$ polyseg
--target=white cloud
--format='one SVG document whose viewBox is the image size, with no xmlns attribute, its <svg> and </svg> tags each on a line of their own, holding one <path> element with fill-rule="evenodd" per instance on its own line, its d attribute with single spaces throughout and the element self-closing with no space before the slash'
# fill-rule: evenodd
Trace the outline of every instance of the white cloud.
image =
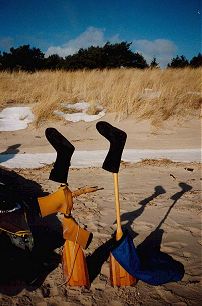
<svg viewBox="0 0 202 306">
<path fill-rule="evenodd" d="M 109 42 L 113 44 L 118 43 L 119 43 L 124 40 L 121 40 L 119 34 L 116 34 L 109 39 L 111 40 L 108 40 Z"/>
<path fill-rule="evenodd" d="M 69 41 L 61 46 L 50 46 L 46 52 L 46 57 L 52 54 L 57 54 L 63 57 L 74 54 L 75 53 L 81 48 L 87 48 L 93 45 L 94 46 L 101 46 L 105 44 L 107 40 L 104 36 L 105 29 L 101 29 L 93 27 L 88 27 L 84 32 L 74 39 L 69 40 Z M 118 39 L 118 35 L 114 35 L 113 40 Z"/>
<path fill-rule="evenodd" d="M 154 41 L 143 39 L 145 40 L 134 40 L 133 42 L 133 46 L 135 49 L 135 51 L 141 53 L 147 61 L 149 64 L 153 58 L 153 57 L 157 57 L 157 62 L 159 62 L 161 67 L 165 67 L 170 61 L 172 57 L 176 54 L 177 47 L 173 41 L 165 39 L 160 39 L 152 40 Z"/>
<path fill-rule="evenodd" d="M 105 33 L 105 29 L 102 28 L 88 27 L 85 31 L 75 38 L 70 40 L 64 44 L 60 46 L 50 46 L 44 55 L 47 57 L 52 54 L 57 54 L 63 57 L 74 54 L 81 48 L 87 48 L 91 46 L 102 46 L 108 41 L 111 43 L 119 43 L 122 41 L 119 36 L 119 34 L 116 34 L 111 37 L 106 37 Z M 170 40 L 165 39 L 161 39 L 151 40 L 144 39 L 140 40 L 133 40 L 133 44 L 132 46 L 134 51 L 142 54 L 149 64 L 154 57 L 156 57 L 158 62 L 159 62 L 161 67 L 166 66 L 173 56 L 174 57 L 176 54 L 177 46 Z"/>
<path fill-rule="evenodd" d="M 13 41 L 14 40 L 10 37 L 1 37 L 0 40 L 0 48 L 4 49 L 5 50 L 11 49 L 9 48 L 12 47 Z"/>
</svg>

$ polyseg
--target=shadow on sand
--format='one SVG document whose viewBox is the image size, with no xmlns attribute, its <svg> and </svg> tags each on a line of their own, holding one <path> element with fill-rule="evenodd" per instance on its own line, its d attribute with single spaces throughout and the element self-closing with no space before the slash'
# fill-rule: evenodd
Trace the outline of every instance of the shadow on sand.
<svg viewBox="0 0 202 306">
<path fill-rule="evenodd" d="M 184 194 L 192 189 L 192 186 L 182 182 L 178 184 L 181 190 L 173 195 L 170 199 L 174 201 L 169 208 L 165 215 L 158 225 L 142 243 L 137 246 L 137 253 L 139 256 L 143 270 L 161 269 L 161 263 L 164 267 L 166 262 L 166 268 L 168 272 L 174 270 L 182 277 L 184 276 L 184 268 L 183 264 L 178 261 L 174 260 L 171 256 L 165 253 L 160 251 L 161 247 L 162 239 L 164 232 L 164 230 L 160 228 L 167 218 L 170 212 L 177 202 Z"/>
<path fill-rule="evenodd" d="M 171 269 L 177 267 L 183 277 L 184 273 L 184 266 L 179 262 L 173 260 L 171 256 L 167 254 L 160 251 L 161 247 L 162 238 L 164 231 L 160 228 L 165 221 L 169 214 L 171 210 L 177 202 L 184 194 L 193 188 L 185 183 L 181 182 L 178 186 L 182 189 L 170 198 L 174 201 L 159 224 L 156 228 L 142 243 L 138 245 L 136 249 L 140 259 L 142 268 L 143 270 L 154 269 L 154 263 L 158 262 L 158 260 L 165 260 L 170 266 Z M 112 250 L 116 244 L 114 237 L 113 237 L 96 249 L 93 253 L 87 257 L 87 261 L 89 272 L 90 280 L 91 282 L 97 277 L 101 270 L 102 265 L 108 258 Z M 147 204 L 152 200 L 158 196 L 167 192 L 165 190 L 162 186 L 156 186 L 154 189 L 154 193 L 149 197 L 139 202 L 141 206 L 140 208 L 134 211 L 122 214 L 120 219 L 123 221 L 128 221 L 126 225 L 122 228 L 131 233 L 133 238 L 139 235 L 130 228 L 135 219 L 139 217 L 143 212 Z M 151 262 L 151 256 L 155 260 Z"/>
<path fill-rule="evenodd" d="M 22 145 L 20 144 L 13 144 L 15 145 L 8 146 L 8 148 L 4 151 L 0 153 L 0 163 L 4 162 L 11 159 L 17 154 L 19 153 L 19 149 L 18 148 Z"/>
</svg>

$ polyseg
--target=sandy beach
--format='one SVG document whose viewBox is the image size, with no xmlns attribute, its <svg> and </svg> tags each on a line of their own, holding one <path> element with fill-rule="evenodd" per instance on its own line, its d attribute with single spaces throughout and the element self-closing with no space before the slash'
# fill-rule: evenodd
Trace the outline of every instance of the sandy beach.
<svg viewBox="0 0 202 306">
<path fill-rule="evenodd" d="M 118 120 L 117 114 L 112 113 L 104 116 L 101 120 L 109 122 L 113 125 L 123 130 L 127 133 L 127 141 L 124 149 L 189 149 L 200 148 L 201 144 L 201 124 L 200 119 L 196 119 L 192 118 L 181 121 L 173 120 L 165 121 L 160 127 L 151 125 L 151 123 L 147 120 L 137 120 L 131 117 L 124 120 Z M 1 152 L 8 151 L 8 147 L 15 145 L 18 145 L 16 149 L 9 148 L 9 153 L 15 153 L 15 149 L 19 153 L 46 153 L 55 152 L 48 142 L 45 136 L 45 129 L 48 127 L 53 127 L 57 129 L 75 146 L 76 150 L 95 150 L 108 149 L 108 143 L 96 130 L 96 121 L 88 122 L 81 121 L 76 123 L 64 121 L 58 121 L 50 122 L 45 123 L 37 128 L 34 124 L 30 124 L 28 128 L 20 130 L 7 132 L 1 132 Z"/>
<path fill-rule="evenodd" d="M 73 215 L 81 226 L 86 226 L 94 235 L 91 244 L 85 252 L 91 283 L 90 289 L 78 288 L 71 288 L 65 285 L 62 273 L 61 256 L 62 247 L 64 242 L 62 238 L 61 215 L 49 216 L 32 224 L 33 233 L 36 245 L 35 252 L 30 256 L 8 245 L 5 237 L 0 237 L 3 247 L 0 255 L 5 261 L 1 261 L 0 282 L 0 305 L 72 306 L 79 305 L 93 306 L 98 305 L 123 306 L 130 305 L 176 305 L 180 306 L 201 304 L 201 203 L 200 193 L 201 183 L 201 176 L 200 163 L 196 162 L 188 163 L 179 163 L 168 160 L 146 160 L 136 163 L 121 162 L 119 176 L 121 212 L 122 225 L 131 233 L 136 247 L 142 248 L 143 252 L 149 252 L 150 247 L 155 243 L 160 252 L 167 254 L 183 265 L 185 272 L 182 281 L 164 284 L 160 286 L 153 286 L 140 281 L 132 287 L 113 288 L 110 283 L 109 272 L 109 245 L 115 229 L 114 189 L 112 175 L 100 167 L 70 168 L 68 179 L 69 187 L 72 191 L 83 186 L 98 186 L 101 190 L 78 197 L 74 201 Z M 1 132 L 0 145 L 2 154 L 50 153 L 54 152 L 44 135 L 45 128 L 52 126 L 56 128 L 75 146 L 76 151 L 83 150 L 100 150 L 108 148 L 108 142 L 99 135 L 95 128 L 96 122 L 65 123 L 61 122 L 49 122 L 38 129 L 31 124 L 27 129 L 10 132 Z M 200 121 L 194 119 L 185 121 L 180 124 L 174 121 L 169 121 L 160 127 L 151 126 L 148 121 L 136 121 L 131 118 L 118 121 L 113 114 L 107 115 L 102 119 L 124 130 L 128 136 L 125 149 L 200 149 Z M 1 192 L 16 193 L 18 198 L 33 206 L 38 196 L 54 192 L 60 185 L 49 180 L 49 174 L 53 165 L 48 165 L 37 169 L 27 169 L 19 168 L 11 169 L 1 166 Z M 29 284 L 36 274 L 38 279 L 33 284 Z"/>
</svg>

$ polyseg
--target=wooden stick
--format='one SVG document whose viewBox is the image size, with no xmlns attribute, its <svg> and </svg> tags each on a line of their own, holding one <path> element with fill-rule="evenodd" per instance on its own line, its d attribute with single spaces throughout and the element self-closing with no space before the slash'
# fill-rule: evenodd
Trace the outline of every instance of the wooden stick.
<svg viewBox="0 0 202 306">
<path fill-rule="evenodd" d="M 102 188 L 98 188 L 98 186 L 95 186 L 91 187 L 83 187 L 76 190 L 72 192 L 72 197 L 76 197 L 81 195 L 84 194 L 93 192 L 104 189 Z"/>
<path fill-rule="evenodd" d="M 117 241 L 120 240 L 123 235 L 123 232 L 121 226 L 120 209 L 119 193 L 118 178 L 118 173 L 113 173 L 114 183 L 115 202 L 116 216 L 117 225 L 116 238 Z"/>
</svg>

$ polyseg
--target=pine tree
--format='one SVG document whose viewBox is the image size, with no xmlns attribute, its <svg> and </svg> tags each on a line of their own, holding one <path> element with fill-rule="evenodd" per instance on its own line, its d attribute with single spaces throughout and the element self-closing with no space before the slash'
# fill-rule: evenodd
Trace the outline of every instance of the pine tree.
<svg viewBox="0 0 202 306">
<path fill-rule="evenodd" d="M 172 59 L 170 65 L 169 63 L 167 67 L 170 68 L 184 68 L 190 65 L 189 64 L 189 63 L 185 56 L 181 55 L 179 58 L 178 54 L 176 57 Z"/>
<path fill-rule="evenodd" d="M 200 53 L 199 52 L 198 56 L 194 56 L 190 61 L 190 66 L 194 68 L 201 67 L 202 65 L 202 54 Z"/>
<path fill-rule="evenodd" d="M 159 68 L 159 63 L 157 63 L 156 58 L 157 57 L 153 57 L 153 59 L 150 64 L 150 68 L 152 69 L 157 68 Z"/>
</svg>

